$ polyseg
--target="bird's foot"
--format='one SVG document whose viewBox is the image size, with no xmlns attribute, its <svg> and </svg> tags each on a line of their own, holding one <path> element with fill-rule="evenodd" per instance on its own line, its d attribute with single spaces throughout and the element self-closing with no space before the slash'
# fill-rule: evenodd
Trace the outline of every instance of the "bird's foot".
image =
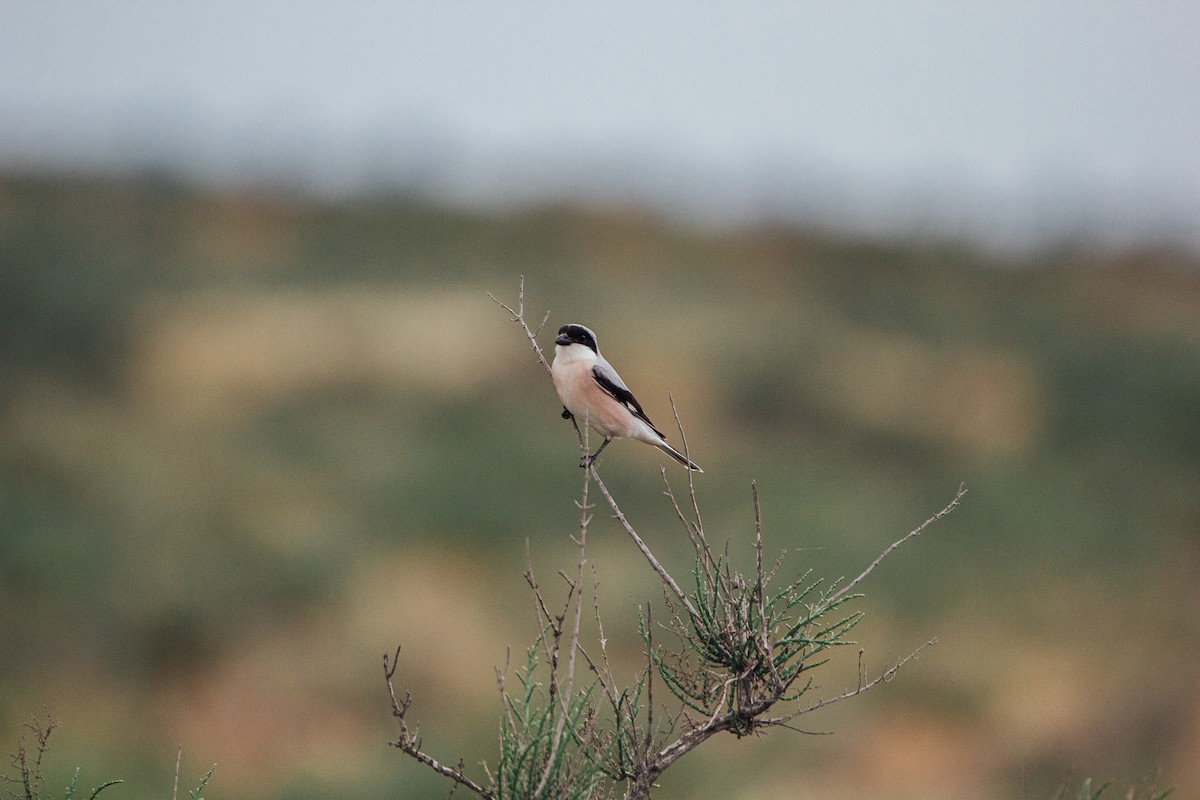
<svg viewBox="0 0 1200 800">
<path fill-rule="evenodd" d="M 607 445 L 612 441 L 611 438 L 605 438 L 603 442 L 595 452 L 587 455 L 582 459 L 581 468 L 586 468 L 593 465 Z"/>
</svg>

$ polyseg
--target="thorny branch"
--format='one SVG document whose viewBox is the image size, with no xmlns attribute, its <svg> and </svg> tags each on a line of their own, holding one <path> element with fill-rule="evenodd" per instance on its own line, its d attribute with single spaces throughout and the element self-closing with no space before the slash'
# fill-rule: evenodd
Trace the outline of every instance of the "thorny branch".
<svg viewBox="0 0 1200 800">
<path fill-rule="evenodd" d="M 829 598 L 829 602 L 833 603 L 845 596 L 865 578 L 889 555 L 905 543 L 921 534 L 931 525 L 949 514 L 958 506 L 961 499 L 967 491 L 965 484 L 961 482 L 955 496 L 946 506 L 903 537 L 885 548 L 875 560 L 855 578 Z"/>
<path fill-rule="evenodd" d="M 446 766 L 422 751 L 418 728 L 409 727 L 406 716 L 412 701 L 411 694 L 406 693 L 403 699 L 398 698 L 393 685 L 393 678 L 398 666 L 400 648 L 398 647 L 389 664 L 389 657 L 385 654 L 383 658 L 384 673 L 391 702 L 393 715 L 398 721 L 400 728 L 400 737 L 392 745 L 406 754 L 460 785 L 464 786 L 486 800 L 492 800 L 495 796 L 492 792 L 476 783 L 463 773 L 463 764 L 461 760 L 457 767 Z"/>
<path fill-rule="evenodd" d="M 15 777 L 7 774 L 0 774 L 0 785 L 6 787 L 3 793 L 14 800 L 42 800 L 45 783 L 43 763 L 51 734 L 61 723 L 53 718 L 48 709 L 44 708 L 45 718 L 44 723 L 36 716 L 22 727 L 34 735 L 33 752 L 27 747 L 25 732 L 19 736 L 17 753 L 10 753 L 11 764 L 19 772 Z M 92 789 L 87 800 L 95 800 L 108 788 L 123 783 L 123 780 L 107 780 Z M 73 797 L 78 787 L 80 771 L 77 767 L 66 791 L 66 798 Z M 19 791 L 14 791 L 10 786 L 17 786 Z"/>
<path fill-rule="evenodd" d="M 581 495 L 577 569 L 572 577 L 560 572 L 568 587 L 561 615 L 550 612 L 530 565 L 526 573 L 542 633 L 534 647 L 541 649 L 549 669 L 547 708 L 531 716 L 530 693 L 541 684 L 534 681 L 535 649 L 530 650 L 526 670 L 518 675 L 524 690 L 523 701 L 511 699 L 499 669 L 496 676 L 505 710 L 500 767 L 494 774 L 484 765 L 488 787 L 475 783 L 458 768 L 445 766 L 421 751 L 418 731 L 405 721 L 412 697 L 398 698 L 392 684 L 399 652 L 383 664 L 394 715 L 400 723 L 401 737 L 392 745 L 486 800 L 515 795 L 508 780 L 513 758 L 528 774 L 515 796 L 587 798 L 616 791 L 599 783 L 601 777 L 626 785 L 625 800 L 646 799 L 659 776 L 675 761 L 717 733 L 730 732 L 740 737 L 762 728 L 787 726 L 797 717 L 859 695 L 888 680 L 935 641 L 929 641 L 869 680 L 863 667 L 863 650 L 859 651 L 859 675 L 856 687 L 806 704 L 798 701 L 815 686 L 809 671 L 826 663 L 831 647 L 853 644 L 846 636 L 863 614 L 838 610 L 857 596 L 853 591 L 890 554 L 956 508 L 967 489 L 962 484 L 947 506 L 885 549 L 854 579 L 827 587 L 805 574 L 781 586 L 773 586 L 783 555 L 767 570 L 763 561 L 762 514 L 756 483 L 751 484 L 754 518 L 754 574 L 750 580 L 730 567 L 728 552 L 714 554 L 704 531 L 692 472 L 688 472 L 689 511 L 685 513 L 662 470 L 665 492 L 695 552 L 694 589 L 684 589 L 654 554 L 626 516 L 600 476 L 595 463 L 585 460 L 586 469 Z M 589 487 L 594 482 L 612 514 L 662 582 L 669 613 L 667 622 L 655 624 L 648 604 L 640 626 L 648 661 L 635 686 L 621 690 L 610 668 L 597 591 L 592 598 L 600 646 L 594 659 L 580 641 L 586 536 L 590 520 Z M 584 658 L 608 707 L 610 730 L 599 732 L 589 690 L 575 692 L 576 654 Z M 525 320 L 523 275 L 515 309 L 488 294 L 522 329 L 543 369 L 551 370 L 537 338 L 549 317 L 548 311 L 535 331 Z M 680 702 L 678 713 L 655 716 L 655 675 Z M 680 649 L 665 648 L 654 639 L 655 626 L 679 639 Z M 691 456 L 673 397 L 670 401 L 685 456 Z M 588 453 L 587 432 L 572 417 L 583 457 Z M 784 713 L 770 713 L 781 702 L 792 706 Z"/>
<path fill-rule="evenodd" d="M 698 613 L 687 596 L 663 565 L 654 555 L 641 537 L 629 522 L 624 514 L 600 477 L 594 463 L 587 468 L 589 473 L 612 510 L 615 517 L 665 585 L 691 615 L 698 617 Z"/>
<path fill-rule="evenodd" d="M 536 330 L 531 330 L 524 318 L 524 274 L 520 278 L 517 309 L 515 310 L 508 305 L 502 302 L 488 291 L 488 297 L 509 313 L 512 321 L 519 323 L 530 342 L 538 361 L 549 374 L 551 366 L 546 359 L 537 339 L 550 315 L 548 310 Z"/>
<path fill-rule="evenodd" d="M 562 707 L 557 720 L 550 746 L 551 757 L 547 759 L 541 780 L 534 792 L 534 797 L 540 797 L 551 777 L 555 762 L 563 744 L 563 733 L 569 716 L 569 703 L 573 694 L 576 660 L 579 644 L 583 599 L 583 573 L 586 562 L 586 535 L 591 518 L 588 500 L 588 482 L 585 477 L 582 490 L 582 497 L 578 504 L 581 512 L 578 537 L 576 541 L 579 555 L 575 580 L 570 582 L 567 601 L 568 607 L 573 603 L 573 619 L 567 656 L 568 660 L 565 677 L 565 685 L 562 690 Z M 558 617 L 558 626 L 555 630 L 554 652 L 551 657 L 551 694 L 550 703 L 554 703 L 554 691 L 557 684 L 557 671 L 558 643 L 563 617 Z M 545 614 L 545 605 L 539 594 L 538 603 Z M 528 575 L 532 582 L 532 566 Z"/>
<path fill-rule="evenodd" d="M 44 709 L 46 715 L 45 722 L 40 721 L 36 716 L 22 727 L 33 734 L 34 744 L 32 752 L 27 748 L 25 732 L 19 738 L 17 752 L 11 754 L 12 766 L 18 770 L 18 776 L 0 775 L 0 783 L 18 786 L 22 793 L 18 795 L 10 790 L 6 792 L 11 798 L 40 798 L 44 783 L 42 767 L 50 736 L 61 723 L 51 716 L 48 709 Z"/>
</svg>

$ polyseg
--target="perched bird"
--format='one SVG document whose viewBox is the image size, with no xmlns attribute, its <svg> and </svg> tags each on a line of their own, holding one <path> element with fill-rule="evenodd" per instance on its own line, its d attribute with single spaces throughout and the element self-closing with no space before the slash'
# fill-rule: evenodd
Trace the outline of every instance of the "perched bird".
<svg viewBox="0 0 1200 800">
<path fill-rule="evenodd" d="M 604 438 L 600 447 L 586 458 L 582 466 L 591 465 L 613 438 L 634 439 L 657 447 L 690 470 L 703 473 L 701 468 L 667 443 L 663 434 L 656 429 L 622 379 L 599 352 L 595 335 L 589 328 L 579 324 L 568 324 L 561 327 L 555 340 L 555 356 L 551 370 L 553 381 L 564 407 L 563 419 L 580 419 Z"/>
</svg>

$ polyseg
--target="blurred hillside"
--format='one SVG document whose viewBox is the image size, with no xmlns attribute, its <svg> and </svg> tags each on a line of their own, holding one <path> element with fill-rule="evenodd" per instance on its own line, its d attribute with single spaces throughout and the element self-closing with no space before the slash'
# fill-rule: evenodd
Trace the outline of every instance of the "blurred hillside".
<svg viewBox="0 0 1200 800">
<path fill-rule="evenodd" d="M 968 485 L 964 507 L 885 563 L 867 585 L 858 637 L 877 668 L 934 636 L 940 643 L 887 686 L 804 724 L 836 735 L 716 741 L 666 774 L 662 797 L 1042 798 L 1078 776 L 1136 780 L 1160 774 L 1189 798 L 1200 784 L 1200 260 L 1195 254 L 1154 246 L 1112 253 L 1078 244 L 1002 261 L 949 241 L 856 239 L 783 226 L 695 229 L 633 209 L 550 206 L 481 213 L 393 195 L 324 203 L 265 191 L 201 192 L 159 177 L 125 181 L 7 174 L 0 185 L 0 734 L 15 744 L 19 725 L 45 705 L 64 722 L 50 755 L 51 787 L 63 786 L 77 763 L 88 781 L 126 777 L 115 797 L 163 797 L 179 742 L 198 775 L 217 761 L 211 798 L 444 797 L 448 790 L 385 745 L 392 734 L 379 657 L 403 642 L 399 682 L 413 692 L 427 750 L 449 760 L 494 757 L 496 706 L 493 669 L 532 640 L 535 622 L 523 579 L 527 543 L 543 583 L 570 562 L 579 480 L 575 442 L 551 388 L 517 330 L 486 293 L 513 302 L 523 274 L 530 318 L 587 323 L 659 426 L 670 431 L 669 391 L 676 400 L 693 455 L 707 472 L 697 480 L 709 533 L 746 559 L 753 526 L 748 484 L 758 480 L 768 548 L 789 550 L 786 568 L 836 577 L 858 569 Z M 671 566 L 687 572 L 686 541 L 662 495 L 655 452 L 620 441 L 605 452 L 602 471 L 636 526 Z M 608 519 L 596 519 L 591 551 L 612 644 L 636 665 L 635 605 L 657 597 L 654 578 Z M 855 681 L 854 653 L 837 678 Z"/>
</svg>

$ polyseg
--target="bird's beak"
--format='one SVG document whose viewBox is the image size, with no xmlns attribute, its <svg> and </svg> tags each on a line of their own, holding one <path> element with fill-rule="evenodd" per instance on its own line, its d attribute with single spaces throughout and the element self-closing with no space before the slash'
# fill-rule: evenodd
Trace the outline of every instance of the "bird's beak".
<svg viewBox="0 0 1200 800">
<path fill-rule="evenodd" d="M 565 334 L 560 334 L 555 340 L 556 345 L 566 346 L 572 344 L 571 339 Z"/>
</svg>

